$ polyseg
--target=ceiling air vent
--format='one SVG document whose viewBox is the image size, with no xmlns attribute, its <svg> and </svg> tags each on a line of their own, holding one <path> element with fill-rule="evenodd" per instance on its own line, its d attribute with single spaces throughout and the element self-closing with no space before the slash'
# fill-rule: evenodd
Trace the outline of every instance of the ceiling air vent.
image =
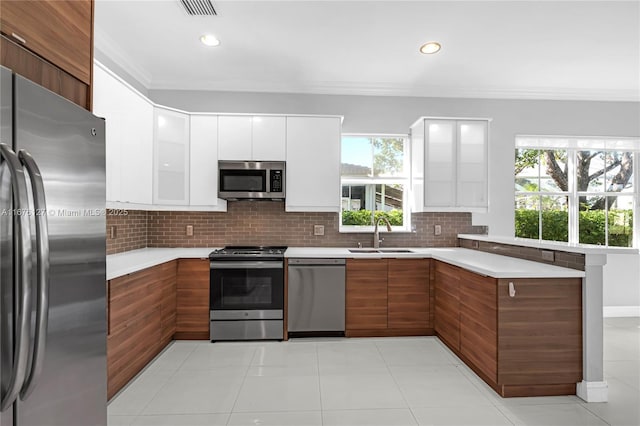
<svg viewBox="0 0 640 426">
<path fill-rule="evenodd" d="M 214 8 L 210 0 L 179 0 L 185 10 L 189 15 L 196 16 L 213 16 L 218 15 Z"/>
</svg>

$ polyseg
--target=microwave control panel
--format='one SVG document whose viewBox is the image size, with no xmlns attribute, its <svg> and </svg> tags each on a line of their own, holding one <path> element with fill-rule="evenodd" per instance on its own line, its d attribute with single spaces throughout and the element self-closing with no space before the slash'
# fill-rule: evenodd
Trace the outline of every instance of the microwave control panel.
<svg viewBox="0 0 640 426">
<path fill-rule="evenodd" d="M 270 170 L 270 192 L 282 192 L 282 170 Z"/>
</svg>

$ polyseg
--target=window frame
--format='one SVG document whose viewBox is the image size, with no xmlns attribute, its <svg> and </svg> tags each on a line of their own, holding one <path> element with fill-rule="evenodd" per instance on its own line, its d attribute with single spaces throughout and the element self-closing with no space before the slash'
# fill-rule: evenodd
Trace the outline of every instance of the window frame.
<svg viewBox="0 0 640 426">
<path fill-rule="evenodd" d="M 340 173 L 340 197 L 342 201 L 342 189 L 344 185 L 356 185 L 401 184 L 404 186 L 402 203 L 403 209 L 403 226 L 391 226 L 392 232 L 399 233 L 408 232 L 412 232 L 410 201 L 411 181 L 411 146 L 409 134 L 365 133 L 343 133 L 341 136 L 341 147 L 343 138 L 353 137 L 374 138 L 403 138 L 404 154 L 403 160 L 404 166 L 404 177 L 379 177 L 371 176 L 367 177 L 359 176 L 343 176 L 342 169 Z M 339 233 L 374 233 L 375 225 L 342 225 L 342 208 L 341 206 L 338 217 Z M 378 230 L 382 233 L 387 231 L 386 226 L 379 226 Z M 341 158 L 341 168 L 343 163 Z"/>
<path fill-rule="evenodd" d="M 636 137 L 573 136 L 525 135 L 516 135 L 514 149 L 533 149 L 541 151 L 550 149 L 557 150 L 566 150 L 567 154 L 568 186 L 568 191 L 551 192 L 547 191 L 517 191 L 514 184 L 514 215 L 515 213 L 515 202 L 518 196 L 540 196 L 538 214 L 539 238 L 530 240 L 543 242 L 560 243 L 565 242 L 542 239 L 542 216 L 541 199 L 545 196 L 568 196 L 568 240 L 566 244 L 577 246 L 593 246 L 611 248 L 637 248 L 640 244 L 640 232 L 638 224 L 640 217 L 640 172 L 638 168 L 640 164 L 640 139 Z M 579 243 L 579 224 L 580 220 L 579 211 L 579 197 L 594 197 L 619 197 L 630 196 L 633 200 L 633 210 L 632 214 L 633 228 L 632 243 L 631 247 L 609 246 L 609 207 L 605 201 L 605 243 L 601 245 Z M 634 190 L 629 192 L 595 191 L 578 191 L 576 180 L 576 160 L 578 151 L 627 152 L 633 152 L 633 174 L 631 182 Z M 533 143 L 534 140 L 544 140 L 545 143 Z M 538 180 L 542 176 L 538 164 Z M 622 142 L 622 147 L 616 146 L 614 142 Z M 515 221 L 514 223 L 514 237 L 515 235 Z"/>
</svg>

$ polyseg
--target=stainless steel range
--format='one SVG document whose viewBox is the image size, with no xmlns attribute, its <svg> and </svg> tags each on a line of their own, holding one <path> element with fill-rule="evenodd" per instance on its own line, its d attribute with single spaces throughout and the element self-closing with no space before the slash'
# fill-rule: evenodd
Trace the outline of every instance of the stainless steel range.
<svg viewBox="0 0 640 426">
<path fill-rule="evenodd" d="M 232 340 L 283 339 L 284 275 L 284 247 L 228 246 L 223 249 L 213 251 L 209 256 L 210 262 L 210 341 Z"/>
</svg>

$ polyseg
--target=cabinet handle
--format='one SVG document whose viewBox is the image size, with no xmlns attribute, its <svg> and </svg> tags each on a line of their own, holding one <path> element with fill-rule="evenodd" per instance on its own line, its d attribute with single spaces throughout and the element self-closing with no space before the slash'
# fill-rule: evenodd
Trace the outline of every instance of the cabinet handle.
<svg viewBox="0 0 640 426">
<path fill-rule="evenodd" d="M 515 287 L 513 282 L 509 282 L 509 296 L 512 298 L 514 298 L 516 294 L 516 292 Z"/>
<path fill-rule="evenodd" d="M 16 39 L 21 42 L 21 43 L 26 44 L 27 40 L 22 37 L 18 35 L 17 34 L 12 32 L 12 37 Z"/>
</svg>

